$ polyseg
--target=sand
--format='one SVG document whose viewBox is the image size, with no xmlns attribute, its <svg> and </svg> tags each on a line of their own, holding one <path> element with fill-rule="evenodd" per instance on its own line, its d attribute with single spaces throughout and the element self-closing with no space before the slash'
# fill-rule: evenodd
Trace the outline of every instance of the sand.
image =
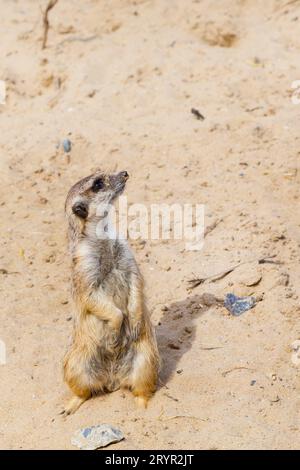
<svg viewBox="0 0 300 470">
<path fill-rule="evenodd" d="M 42 12 L 47 2 L 1 0 L 0 78 L 7 84 L 6 105 L 0 105 L 1 223 L 1 316 L 0 339 L 6 343 L 6 364 L 1 366 L 0 448 L 15 449 L 72 449 L 71 437 L 78 428 L 107 422 L 121 429 L 126 438 L 112 449 L 299 449 L 299 361 L 291 346 L 300 338 L 300 310 L 299 127 L 300 105 L 291 83 L 300 79 L 299 58 L 300 1 L 250 0 L 184 0 L 112 0 L 60 1 L 49 14 L 50 24 L 47 48 L 42 50 Z M 146 282 L 148 302 L 156 328 L 163 364 L 159 388 L 146 411 L 138 410 L 130 393 L 121 391 L 88 400 L 76 414 L 65 419 L 58 415 L 70 393 L 62 381 L 62 360 L 72 329 L 73 308 L 69 286 L 69 262 L 65 238 L 64 200 L 69 186 L 96 168 L 126 170 L 130 173 L 126 194 L 130 203 L 204 203 L 206 227 L 210 227 L 201 251 L 186 251 L 184 240 L 131 241 Z M 208 292 L 222 297 L 229 292 L 263 297 L 255 308 L 235 318 L 223 306 L 201 304 L 201 295 Z M 239 262 L 248 262 L 216 282 L 207 281 L 189 292 L 189 279 L 215 274 Z M 66 137 L 72 141 L 72 151 L 66 155 L 60 144 Z M 255 260 L 270 255 L 275 263 L 258 264 Z M 197 120 L 190 108 L 198 109 L 206 120 Z"/>
</svg>

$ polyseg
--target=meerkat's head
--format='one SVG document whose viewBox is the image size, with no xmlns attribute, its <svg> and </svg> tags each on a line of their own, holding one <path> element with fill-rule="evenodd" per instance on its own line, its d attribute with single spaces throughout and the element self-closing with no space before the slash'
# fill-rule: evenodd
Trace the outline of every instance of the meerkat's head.
<svg viewBox="0 0 300 470">
<path fill-rule="evenodd" d="M 65 209 L 70 224 L 74 227 L 82 227 L 85 223 L 106 210 L 109 206 L 123 191 L 127 180 L 129 176 L 126 170 L 115 174 L 105 174 L 99 170 L 93 174 L 78 181 L 70 190 L 66 198 Z"/>
</svg>

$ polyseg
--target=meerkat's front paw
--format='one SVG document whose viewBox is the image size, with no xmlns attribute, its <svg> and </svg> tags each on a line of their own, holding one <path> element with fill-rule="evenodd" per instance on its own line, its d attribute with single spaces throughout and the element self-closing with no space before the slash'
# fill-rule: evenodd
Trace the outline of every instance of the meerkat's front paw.
<svg viewBox="0 0 300 470">
<path fill-rule="evenodd" d="M 115 309 L 114 311 L 111 319 L 110 322 L 112 328 L 116 333 L 114 334 L 118 334 L 120 331 L 123 321 L 123 314 L 121 310 L 119 309 Z"/>
<path fill-rule="evenodd" d="M 131 337 L 133 341 L 137 341 L 140 336 L 141 332 L 141 325 L 142 325 L 140 321 L 137 322 L 131 325 Z"/>
<path fill-rule="evenodd" d="M 120 340 L 120 334 L 118 333 L 112 333 L 110 336 L 110 346 L 113 348 L 117 348 L 119 346 Z"/>
</svg>

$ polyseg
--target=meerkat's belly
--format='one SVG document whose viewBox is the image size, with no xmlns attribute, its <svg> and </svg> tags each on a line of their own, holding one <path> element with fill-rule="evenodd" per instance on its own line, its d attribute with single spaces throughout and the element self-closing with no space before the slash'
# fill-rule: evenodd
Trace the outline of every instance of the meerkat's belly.
<svg viewBox="0 0 300 470">
<path fill-rule="evenodd" d="M 101 381 L 103 390 L 112 391 L 118 389 L 130 370 L 133 359 L 133 351 L 130 346 L 129 335 L 125 333 L 129 329 L 127 317 L 124 317 L 120 332 L 117 338 L 112 331 L 107 322 L 101 320 L 92 314 L 89 314 L 81 324 L 78 330 L 77 338 L 80 338 L 80 348 L 77 340 L 73 345 L 77 350 L 81 363 L 86 375 L 90 377 L 91 382 L 99 383 Z"/>
<path fill-rule="evenodd" d="M 127 308 L 129 292 L 128 279 L 128 273 L 119 269 L 117 270 L 113 270 L 99 289 L 102 295 L 112 299 L 115 306 L 119 308 L 125 316 L 127 313 Z"/>
</svg>

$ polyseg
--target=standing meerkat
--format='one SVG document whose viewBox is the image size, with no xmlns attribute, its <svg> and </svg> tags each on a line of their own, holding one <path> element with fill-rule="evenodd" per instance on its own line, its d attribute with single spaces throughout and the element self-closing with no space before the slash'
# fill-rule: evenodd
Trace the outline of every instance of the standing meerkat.
<svg viewBox="0 0 300 470">
<path fill-rule="evenodd" d="M 70 190 L 64 205 L 68 222 L 69 247 L 72 263 L 72 293 L 76 306 L 76 310 L 72 343 L 64 359 L 64 378 L 74 394 L 62 413 L 70 414 L 76 411 L 82 403 L 94 394 L 107 391 L 114 391 L 121 387 L 130 388 L 140 404 L 146 406 L 149 399 L 155 391 L 158 377 L 159 357 L 155 335 L 145 303 L 143 288 L 143 279 L 133 255 L 126 240 L 108 237 L 103 222 L 110 204 L 123 192 L 128 176 L 126 171 L 109 175 L 99 171 L 77 182 Z"/>
</svg>

